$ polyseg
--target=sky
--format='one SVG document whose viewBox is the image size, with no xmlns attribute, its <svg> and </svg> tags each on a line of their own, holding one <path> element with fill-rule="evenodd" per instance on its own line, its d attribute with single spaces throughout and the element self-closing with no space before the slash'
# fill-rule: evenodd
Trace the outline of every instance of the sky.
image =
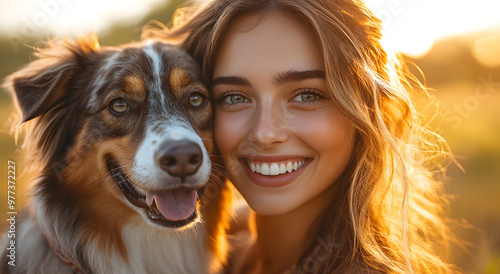
<svg viewBox="0 0 500 274">
<path fill-rule="evenodd" d="M 383 37 L 383 44 L 388 51 L 402 52 L 408 55 L 416 57 L 423 55 L 432 45 L 438 39 L 458 34 L 463 34 L 478 30 L 500 28 L 500 0 L 364 0 L 369 8 L 384 22 Z M 49 33 L 57 35 L 74 35 L 92 31 L 99 33 L 106 31 L 112 23 L 137 20 L 168 0 L 0 0 L 0 33 L 9 36 L 16 34 L 27 35 L 34 32 Z M 492 39 L 500 39 L 500 30 L 497 38 Z"/>
</svg>

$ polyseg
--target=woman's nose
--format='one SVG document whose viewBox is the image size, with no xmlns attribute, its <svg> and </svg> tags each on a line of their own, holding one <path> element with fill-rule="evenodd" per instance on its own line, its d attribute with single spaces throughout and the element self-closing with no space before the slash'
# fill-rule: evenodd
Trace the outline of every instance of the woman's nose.
<svg viewBox="0 0 500 274">
<path fill-rule="evenodd" d="M 272 145 L 285 142 L 288 138 L 288 131 L 289 123 L 281 106 L 270 105 L 258 107 L 251 120 L 251 130 L 249 134 L 249 141 L 267 148 Z"/>
</svg>

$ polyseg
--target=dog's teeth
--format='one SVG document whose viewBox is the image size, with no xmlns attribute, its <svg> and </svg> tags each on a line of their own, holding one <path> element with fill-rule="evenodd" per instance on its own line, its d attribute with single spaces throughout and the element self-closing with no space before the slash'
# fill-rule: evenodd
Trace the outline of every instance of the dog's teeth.
<svg viewBox="0 0 500 274">
<path fill-rule="evenodd" d="M 151 210 L 155 208 L 156 208 L 156 199 L 154 198 L 153 197 L 150 203 L 148 203 L 148 206 L 150 210 Z"/>
<path fill-rule="evenodd" d="M 256 170 L 255 164 L 253 163 L 251 163 L 250 166 L 252 172 L 255 172 Z"/>
<path fill-rule="evenodd" d="M 298 169 L 298 165 L 296 161 L 293 165 L 293 169 L 294 171 Z"/>
<path fill-rule="evenodd" d="M 291 162 L 288 162 L 287 166 L 286 167 L 287 172 L 291 173 L 293 171 L 293 167 Z"/>
</svg>

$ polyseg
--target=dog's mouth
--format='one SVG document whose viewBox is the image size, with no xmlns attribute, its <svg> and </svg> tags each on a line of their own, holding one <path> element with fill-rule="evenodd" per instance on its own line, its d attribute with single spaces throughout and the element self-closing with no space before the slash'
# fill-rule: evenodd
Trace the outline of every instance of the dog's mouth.
<svg viewBox="0 0 500 274">
<path fill-rule="evenodd" d="M 197 202 L 202 195 L 204 188 L 191 188 L 181 187 L 157 191 L 145 190 L 143 194 L 136 188 L 132 182 L 126 175 L 121 167 L 113 157 L 109 156 L 107 162 L 107 168 L 109 173 L 125 197 L 132 205 L 145 210 L 148 218 L 154 223 L 165 227 L 176 228 L 182 227 L 189 224 L 195 220 L 198 216 L 197 207 Z"/>
</svg>

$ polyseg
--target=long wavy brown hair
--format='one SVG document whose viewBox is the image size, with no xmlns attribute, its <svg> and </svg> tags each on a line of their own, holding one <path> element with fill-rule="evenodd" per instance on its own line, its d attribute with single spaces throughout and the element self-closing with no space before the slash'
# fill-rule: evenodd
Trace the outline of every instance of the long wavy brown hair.
<svg viewBox="0 0 500 274">
<path fill-rule="evenodd" d="M 443 161 L 452 159 L 445 141 L 428 127 L 417 111 L 411 98 L 417 93 L 427 94 L 425 88 L 410 74 L 401 57 L 389 56 L 381 46 L 381 22 L 360 0 L 216 0 L 199 6 L 180 9 L 176 14 L 170 30 L 166 29 L 164 33 L 168 38 L 181 40 L 184 47 L 202 66 L 207 83 L 211 81 L 216 57 L 230 25 L 242 15 L 282 12 L 301 22 L 314 33 L 321 48 L 326 70 L 326 79 L 332 98 L 342 113 L 356 128 L 356 142 L 351 160 L 332 202 L 319 219 L 321 230 L 315 232 L 318 240 L 306 249 L 301 259 L 295 266 L 294 272 L 334 273 L 351 270 L 358 265 L 388 273 L 445 273 L 456 271 L 453 265 L 446 263 L 445 259 L 449 243 L 452 238 L 446 217 L 448 202 L 443 189 L 444 172 Z M 321 255 L 317 252 L 319 245 L 324 246 L 327 252 Z"/>
</svg>

